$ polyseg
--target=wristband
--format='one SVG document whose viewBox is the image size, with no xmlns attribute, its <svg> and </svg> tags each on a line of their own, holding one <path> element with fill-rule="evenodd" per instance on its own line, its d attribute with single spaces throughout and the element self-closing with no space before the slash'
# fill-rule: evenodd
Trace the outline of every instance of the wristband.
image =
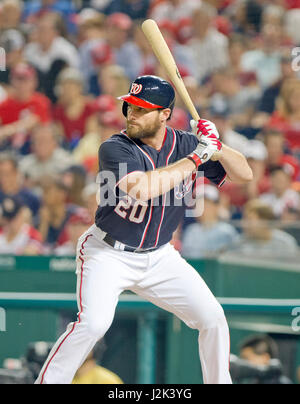
<svg viewBox="0 0 300 404">
<path fill-rule="evenodd" d="M 202 163 L 202 161 L 199 156 L 195 153 L 192 153 L 187 156 L 187 158 L 192 161 L 193 161 L 196 167 L 197 170 L 198 168 Z"/>
</svg>

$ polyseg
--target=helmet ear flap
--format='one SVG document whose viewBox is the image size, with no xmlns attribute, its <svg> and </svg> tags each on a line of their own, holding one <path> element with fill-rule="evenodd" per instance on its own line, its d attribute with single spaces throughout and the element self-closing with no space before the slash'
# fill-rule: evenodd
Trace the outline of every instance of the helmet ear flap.
<svg viewBox="0 0 300 404">
<path fill-rule="evenodd" d="M 125 117 L 127 117 L 128 104 L 125 100 L 123 103 L 122 110 L 122 112 Z"/>
<path fill-rule="evenodd" d="M 174 107 L 175 105 L 175 98 L 174 98 L 169 107 L 171 110 L 170 114 L 167 120 L 170 120 L 172 116 Z"/>
</svg>

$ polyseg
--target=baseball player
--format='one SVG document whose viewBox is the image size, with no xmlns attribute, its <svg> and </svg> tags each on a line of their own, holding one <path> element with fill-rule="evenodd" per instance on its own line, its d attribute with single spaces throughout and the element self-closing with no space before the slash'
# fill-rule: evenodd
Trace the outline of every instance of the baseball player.
<svg viewBox="0 0 300 404">
<path fill-rule="evenodd" d="M 100 202 L 93 226 L 79 238 L 77 250 L 77 278 L 78 318 L 76 322 L 69 324 L 66 331 L 58 340 L 45 363 L 36 382 L 40 384 L 70 384 L 75 373 L 99 339 L 103 337 L 112 323 L 119 296 L 125 290 L 129 290 L 174 314 L 190 327 L 199 331 L 199 352 L 205 384 L 230 384 L 229 361 L 230 342 L 228 326 L 222 308 L 196 270 L 184 260 L 169 243 L 186 209 L 185 203 L 178 203 L 185 193 L 193 192 L 187 184 L 187 178 L 194 178 L 197 171 L 203 171 L 205 176 L 220 187 L 225 179 L 241 183 L 251 181 L 252 173 L 243 155 L 220 143 L 217 129 L 213 123 L 205 120 L 191 122 L 194 134 L 167 127 L 175 102 L 175 93 L 171 84 L 156 76 L 140 76 L 132 83 L 129 94 L 119 98 L 123 101 L 123 113 L 126 118 L 126 130 L 114 135 L 100 146 L 99 153 L 100 177 Z M 212 161 L 211 157 L 218 151 L 219 161 Z"/>
</svg>

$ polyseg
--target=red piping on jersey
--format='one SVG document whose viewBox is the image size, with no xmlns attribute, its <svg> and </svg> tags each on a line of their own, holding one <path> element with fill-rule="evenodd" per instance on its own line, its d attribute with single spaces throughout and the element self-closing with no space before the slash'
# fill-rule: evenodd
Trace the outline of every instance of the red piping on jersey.
<svg viewBox="0 0 300 404">
<path fill-rule="evenodd" d="M 79 314 L 78 315 L 78 323 L 80 323 L 80 316 L 83 310 L 82 303 L 82 292 L 83 274 L 83 269 L 84 261 L 83 257 L 84 253 L 83 252 L 85 243 L 87 242 L 88 238 L 92 236 L 92 234 L 88 235 L 87 235 L 84 241 L 81 246 L 79 260 L 80 258 L 81 264 L 81 275 L 79 296 L 80 310 Z"/>
<path fill-rule="evenodd" d="M 161 226 L 163 221 L 165 209 L 166 195 L 167 194 L 164 194 L 163 205 L 161 217 L 157 232 L 155 243 L 154 247 L 156 247 L 158 243 L 160 232 Z"/>
<path fill-rule="evenodd" d="M 219 187 L 220 189 L 225 182 L 227 176 L 227 172 L 225 175 L 218 185 L 218 189 Z"/>
<path fill-rule="evenodd" d="M 164 194 L 163 205 L 162 211 L 161 218 L 158 228 L 156 238 L 154 247 L 156 247 L 158 243 L 159 239 L 160 232 L 164 216 L 165 210 L 166 194 Z M 166 159 L 166 166 L 168 166 L 169 160 L 174 151 L 176 140 L 176 135 L 173 129 L 172 128 L 173 136 L 173 141 L 171 149 Z"/>
<path fill-rule="evenodd" d="M 173 129 L 172 128 L 173 136 L 173 142 L 172 147 L 167 157 L 166 161 L 166 165 L 168 165 L 169 160 L 174 150 L 176 141 L 176 135 Z"/>
<path fill-rule="evenodd" d="M 152 218 L 153 209 L 152 200 L 151 198 L 151 205 L 150 209 L 149 218 L 143 234 L 142 239 L 138 248 L 141 248 L 142 247 L 145 240 L 148 229 Z"/>
<path fill-rule="evenodd" d="M 82 301 L 82 293 L 83 273 L 83 267 L 84 263 L 83 254 L 84 246 L 88 239 L 88 238 L 92 236 L 92 234 L 88 234 L 90 235 L 87 235 L 84 241 L 82 242 L 80 252 L 81 256 L 79 256 L 79 258 L 81 262 L 80 283 L 79 294 L 79 305 L 80 311 L 78 315 L 78 319 L 77 322 L 74 322 L 72 328 L 59 345 L 58 347 L 52 356 L 49 360 L 42 375 L 41 382 L 40 384 L 43 384 L 45 374 L 51 362 L 61 347 L 62 345 L 71 334 L 74 330 L 76 325 L 80 323 L 80 316 L 83 310 Z"/>
</svg>

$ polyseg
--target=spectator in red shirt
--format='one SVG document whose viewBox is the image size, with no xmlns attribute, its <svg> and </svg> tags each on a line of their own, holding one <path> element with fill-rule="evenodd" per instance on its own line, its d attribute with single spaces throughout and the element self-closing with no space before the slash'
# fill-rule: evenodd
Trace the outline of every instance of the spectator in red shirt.
<svg viewBox="0 0 300 404">
<path fill-rule="evenodd" d="M 284 0 L 284 2 L 287 8 L 290 9 L 300 8 L 300 0 Z"/>
<path fill-rule="evenodd" d="M 267 163 L 267 171 L 277 166 L 284 166 L 290 171 L 293 181 L 295 181 L 299 178 L 300 170 L 300 164 L 298 160 L 293 156 L 289 154 L 286 154 L 284 149 L 285 145 L 285 141 L 284 136 L 281 132 L 271 129 L 265 133 L 264 138 L 266 147 L 268 152 Z"/>
<path fill-rule="evenodd" d="M 0 119 L 1 123 L 0 134 L 0 145 L 4 145 L 8 142 L 15 148 L 20 148 L 24 143 L 28 136 L 36 125 L 40 123 L 47 123 L 50 119 L 50 102 L 47 97 L 40 93 L 36 92 L 37 84 L 37 78 L 35 70 L 27 64 L 21 63 L 12 70 L 11 76 L 12 94 L 0 104 Z"/>
<path fill-rule="evenodd" d="M 83 80 L 81 74 L 77 69 L 71 68 L 65 68 L 60 74 L 57 81 L 56 92 L 59 98 L 53 112 L 53 118 L 58 125 L 61 133 L 72 150 L 77 146 L 80 139 L 86 134 L 98 131 L 98 122 L 94 107 L 94 102 L 83 94 Z"/>
</svg>

